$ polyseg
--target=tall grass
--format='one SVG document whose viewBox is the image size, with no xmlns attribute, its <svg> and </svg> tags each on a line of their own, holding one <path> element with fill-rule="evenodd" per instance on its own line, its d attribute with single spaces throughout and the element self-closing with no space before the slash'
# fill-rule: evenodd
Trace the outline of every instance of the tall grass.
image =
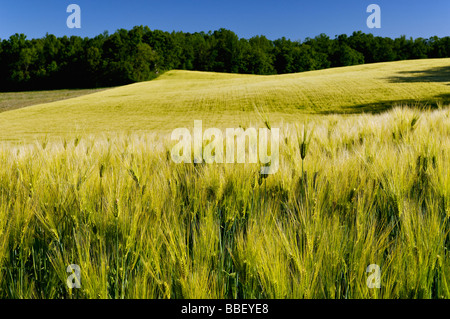
<svg viewBox="0 0 450 319">
<path fill-rule="evenodd" d="M 0 298 L 450 298 L 449 224 L 450 212 L 450 113 L 448 108 L 432 111 L 414 111 L 407 108 L 397 108 L 385 114 L 348 117 L 336 116 L 319 117 L 314 120 L 315 129 L 310 141 L 306 160 L 302 163 L 295 124 L 285 127 L 280 150 L 280 170 L 260 183 L 258 164 L 175 164 L 170 160 L 170 141 L 147 135 L 122 135 L 97 138 L 81 136 L 74 140 L 51 141 L 43 140 L 27 146 L 0 146 Z M 81 267 L 81 289 L 68 289 L 66 267 L 75 263 Z M 377 263 L 381 268 L 381 289 L 368 289 L 366 267 Z"/>
</svg>

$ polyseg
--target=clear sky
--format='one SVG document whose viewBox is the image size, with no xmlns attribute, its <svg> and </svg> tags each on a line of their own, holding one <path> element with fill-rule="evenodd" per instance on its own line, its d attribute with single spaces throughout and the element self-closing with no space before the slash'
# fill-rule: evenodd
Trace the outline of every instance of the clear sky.
<svg viewBox="0 0 450 319">
<path fill-rule="evenodd" d="M 154 1 L 147 0 L 0 0 L 0 38 L 5 39 L 15 33 L 25 33 L 29 39 L 42 37 L 48 32 L 57 36 L 72 35 L 93 37 L 107 30 L 111 33 L 120 28 L 130 29 L 136 25 L 146 25 L 155 30 L 194 32 L 216 30 L 223 27 L 236 32 L 240 37 L 249 38 L 256 35 L 264 35 L 273 40 L 284 36 L 293 40 L 303 40 L 307 37 L 313 37 L 323 32 L 332 37 L 339 34 L 349 34 L 358 30 L 376 35 L 394 37 L 404 35 L 411 37 L 450 36 L 450 0 L 314 0 L 310 1 L 296 0 L 167 0 Z M 378 4 L 381 8 L 381 29 L 369 29 L 365 23 L 369 15 L 366 11 L 368 4 Z M 81 29 L 69 29 L 66 25 L 67 17 L 71 14 L 66 11 L 68 4 L 78 4 L 81 8 Z"/>
</svg>

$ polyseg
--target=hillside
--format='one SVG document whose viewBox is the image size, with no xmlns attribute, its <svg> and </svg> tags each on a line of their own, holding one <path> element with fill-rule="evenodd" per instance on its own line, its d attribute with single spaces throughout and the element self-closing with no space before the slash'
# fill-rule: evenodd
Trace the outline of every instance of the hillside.
<svg viewBox="0 0 450 319">
<path fill-rule="evenodd" d="M 168 132 L 177 127 L 185 126 L 191 127 L 194 119 L 202 119 L 205 126 L 244 126 L 261 124 L 254 111 L 253 103 L 269 112 L 273 123 L 280 121 L 288 122 L 306 114 L 325 114 L 336 113 L 351 114 L 365 112 L 381 112 L 397 104 L 407 102 L 425 101 L 430 104 L 440 101 L 447 103 L 450 98 L 450 58 L 444 59 L 417 60 L 363 65 L 284 75 L 263 76 L 184 71 L 169 71 L 153 81 L 137 83 L 71 99 L 33 106 L 5 112 L 0 114 L 0 140 L 12 140 L 32 139 L 39 136 L 63 136 L 83 133 L 124 132 L 147 130 L 162 132 Z"/>
<path fill-rule="evenodd" d="M 72 98 L 80 96 L 97 92 L 104 89 L 67 89 L 65 90 L 35 91 L 21 92 L 0 92 L 0 113 L 6 111 L 17 109 L 33 105 L 53 102 Z"/>
</svg>

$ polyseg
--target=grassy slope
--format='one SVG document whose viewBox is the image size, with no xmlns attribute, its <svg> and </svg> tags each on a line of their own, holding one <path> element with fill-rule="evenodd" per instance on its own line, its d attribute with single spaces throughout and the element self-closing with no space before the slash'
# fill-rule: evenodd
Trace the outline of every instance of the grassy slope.
<svg viewBox="0 0 450 319">
<path fill-rule="evenodd" d="M 42 91 L 20 92 L 0 92 L 0 113 L 33 105 L 48 103 L 56 101 L 68 99 L 72 98 L 97 92 L 104 89 L 78 89 L 76 90 L 60 90 Z"/>
<path fill-rule="evenodd" d="M 68 100 L 39 105 L 0 114 L 0 139 L 9 140 L 35 137 L 39 135 L 59 135 L 113 131 L 134 131 L 143 130 L 170 131 L 176 127 L 192 125 L 194 119 L 202 119 L 205 126 L 233 126 L 257 124 L 258 119 L 253 109 L 253 103 L 264 107 L 270 112 L 273 123 L 279 120 L 288 122 L 307 113 L 358 113 L 364 111 L 380 112 L 396 103 L 407 101 L 426 100 L 431 102 L 449 98 L 450 88 L 450 78 L 448 74 L 450 59 L 433 59 L 374 64 L 324 70 L 295 74 L 271 76 L 240 75 L 182 71 L 170 71 L 154 81 L 138 83 Z"/>
</svg>

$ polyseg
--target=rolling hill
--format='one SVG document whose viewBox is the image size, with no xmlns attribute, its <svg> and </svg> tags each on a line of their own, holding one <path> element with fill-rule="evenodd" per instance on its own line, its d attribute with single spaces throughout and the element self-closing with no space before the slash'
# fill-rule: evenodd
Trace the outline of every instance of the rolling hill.
<svg viewBox="0 0 450 319">
<path fill-rule="evenodd" d="M 41 136 L 63 136 L 77 134 L 93 134 L 109 132 L 134 132 L 145 131 L 168 132 L 177 127 L 191 127 L 195 119 L 200 119 L 209 127 L 261 125 L 253 106 L 258 105 L 268 112 L 273 123 L 281 121 L 288 122 L 308 114 L 356 114 L 364 112 L 381 112 L 396 104 L 422 102 L 433 104 L 439 101 L 447 104 L 450 99 L 450 58 L 403 61 L 362 65 L 284 75 L 264 76 L 171 70 L 152 81 L 142 82 L 65 100 L 30 106 L 20 109 L 0 113 L 0 140 L 18 141 L 31 139 Z"/>
<path fill-rule="evenodd" d="M 25 92 L 0 92 L 0 113 L 33 105 L 53 102 L 72 98 L 101 91 L 103 89 L 68 89 L 64 90 L 37 91 Z"/>
</svg>

